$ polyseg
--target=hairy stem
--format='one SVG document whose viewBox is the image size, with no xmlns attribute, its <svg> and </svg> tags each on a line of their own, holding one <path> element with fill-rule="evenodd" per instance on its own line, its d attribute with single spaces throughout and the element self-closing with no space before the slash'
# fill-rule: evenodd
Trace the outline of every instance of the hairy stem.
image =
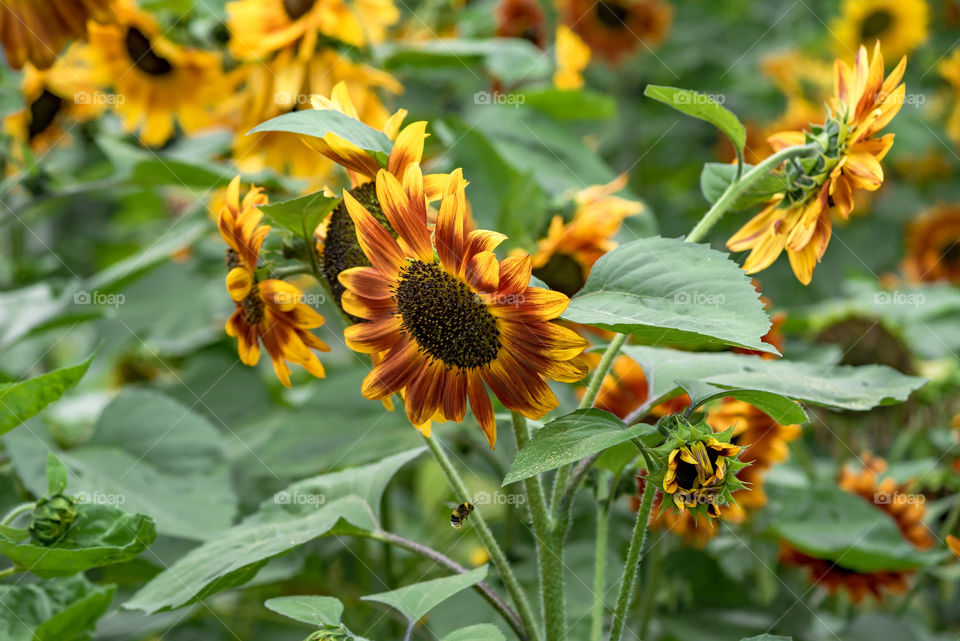
<svg viewBox="0 0 960 641">
<path fill-rule="evenodd" d="M 597 499 L 596 526 L 595 557 L 592 615 L 590 641 L 601 641 L 603 628 L 604 604 L 604 596 L 606 589 L 606 569 L 609 525 L 610 503 L 610 497 L 613 492 L 613 485 L 616 481 L 609 472 L 603 472 L 598 482 L 599 492 Z"/>
<path fill-rule="evenodd" d="M 622 577 L 610 635 L 610 641 L 620 641 L 625 623 L 627 611 L 635 595 L 639 565 L 645 540 L 653 502 L 657 489 L 651 481 L 646 481 L 632 536 Z"/>
</svg>

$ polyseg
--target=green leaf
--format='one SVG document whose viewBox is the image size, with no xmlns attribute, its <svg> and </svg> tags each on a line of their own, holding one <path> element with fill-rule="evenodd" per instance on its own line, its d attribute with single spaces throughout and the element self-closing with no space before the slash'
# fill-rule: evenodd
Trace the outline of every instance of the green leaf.
<svg viewBox="0 0 960 641">
<path fill-rule="evenodd" d="M 650 388 L 648 405 L 653 405 L 675 394 L 680 388 L 678 381 L 697 380 L 725 390 L 754 390 L 776 394 L 800 401 L 833 408 L 860 411 L 904 401 L 926 381 L 922 378 L 907 376 L 887 366 L 871 365 L 860 367 L 764 359 L 757 356 L 728 353 L 696 353 L 656 347 L 628 345 L 621 350 L 644 369 Z"/>
<path fill-rule="evenodd" d="M 318 191 L 311 194 L 285 201 L 278 202 L 259 206 L 260 210 L 265 213 L 268 218 L 309 242 L 313 242 L 312 237 L 314 231 L 320 223 L 340 202 L 341 198 L 326 195 L 323 191 Z"/>
<path fill-rule="evenodd" d="M 366 151 L 384 165 L 393 145 L 389 138 L 382 132 L 372 128 L 360 121 L 335 110 L 304 109 L 275 117 L 254 127 L 248 134 L 271 131 L 296 133 L 322 139 L 327 133 L 332 133 Z"/>
<path fill-rule="evenodd" d="M 792 637 L 783 636 L 777 635 L 765 634 L 743 639 L 740 641 L 792 641 Z"/>
<path fill-rule="evenodd" d="M 107 611 L 114 597 L 115 586 L 96 586 L 81 576 L 64 579 L 54 579 L 19 585 L 0 585 L 0 602 L 4 607 L 0 609 L 0 637 L 5 641 L 77 641 L 89 639 L 98 621 Z"/>
<path fill-rule="evenodd" d="M 503 482 L 504 486 L 565 465 L 655 431 L 656 427 L 645 423 L 627 427 L 614 415 L 600 409 L 581 409 L 552 420 L 534 434 L 515 457 Z"/>
<path fill-rule="evenodd" d="M 265 605 L 268 609 L 290 618 L 317 626 L 335 626 L 339 624 L 343 613 L 343 605 L 337 598 L 321 596 L 290 596 L 273 598 L 266 601 Z"/>
<path fill-rule="evenodd" d="M 698 380 L 678 380 L 677 384 L 685 390 L 692 400 L 691 408 L 695 409 L 712 401 L 727 397 L 731 397 L 748 403 L 767 414 L 773 420 L 781 424 L 800 424 L 806 422 L 808 417 L 801 406 L 789 398 L 780 394 L 749 389 L 725 389 Z"/>
<path fill-rule="evenodd" d="M 616 115 L 616 103 L 614 99 L 606 94 L 585 90 L 563 90 L 552 88 L 525 89 L 517 94 L 522 97 L 524 105 L 540 110 L 558 121 L 571 120 L 604 120 L 612 118 Z"/>
<path fill-rule="evenodd" d="M 384 487 L 400 467 L 422 453 L 425 448 L 421 447 L 368 465 L 320 476 L 291 486 L 275 495 L 273 501 L 263 504 L 258 512 L 190 552 L 142 587 L 124 607 L 151 613 L 185 606 L 225 589 L 241 585 L 252 579 L 267 561 L 318 537 L 330 534 L 353 534 L 378 528 L 377 512 Z"/>
<path fill-rule="evenodd" d="M 47 457 L 46 474 L 48 483 L 47 490 L 47 495 L 50 496 L 64 492 L 68 482 L 67 471 L 65 467 L 53 452 L 49 452 Z"/>
<path fill-rule="evenodd" d="M 504 634 L 495 626 L 491 624 L 479 624 L 463 628 L 452 633 L 444 637 L 442 641 L 506 641 Z"/>
<path fill-rule="evenodd" d="M 486 578 L 488 570 L 486 565 L 471 571 L 443 578 L 410 585 L 391 591 L 362 597 L 362 600 L 379 602 L 390 606 L 401 612 L 411 623 L 419 620 L 436 606 L 458 593 L 482 581 Z"/>
<path fill-rule="evenodd" d="M 644 91 L 644 95 L 663 103 L 683 113 L 711 123 L 727 136 L 741 156 L 746 142 L 746 132 L 744 127 L 736 116 L 709 96 L 699 92 L 666 86 L 648 85 Z"/>
<path fill-rule="evenodd" d="M 549 77 L 552 71 L 549 57 L 529 41 L 517 38 L 498 38 L 494 39 L 432 39 L 424 42 L 384 45 L 378 48 L 377 53 L 383 60 L 383 67 L 389 70 L 404 67 L 419 67 L 434 70 L 446 67 L 461 70 L 481 65 L 504 83 L 513 84 L 525 79 L 537 79 Z M 490 99 L 492 94 L 480 91 Z"/>
<path fill-rule="evenodd" d="M 733 164 L 721 163 L 705 163 L 700 178 L 701 191 L 709 202 L 714 203 L 720 198 L 736 177 L 737 171 L 737 166 Z M 773 195 L 786 191 L 789 187 L 780 176 L 773 173 L 768 173 L 750 186 L 733 202 L 732 210 L 742 210 L 770 200 Z M 748 171 L 753 167 L 745 163 L 743 170 Z"/>
<path fill-rule="evenodd" d="M 593 267 L 585 285 L 572 299 L 563 316 L 568 321 L 634 335 L 644 341 L 674 343 L 696 342 L 717 345 L 731 345 L 778 354 L 775 348 L 761 340 L 770 327 L 770 322 L 749 277 L 725 254 L 703 245 L 657 237 L 639 239 L 622 245 L 601 257 Z"/>
<path fill-rule="evenodd" d="M 0 385 L 0 435 L 3 435 L 38 413 L 58 399 L 67 391 L 75 386 L 86 373 L 94 357 L 92 355 L 83 362 L 77 365 L 61 368 L 25 381 Z"/>
<path fill-rule="evenodd" d="M 156 527 L 149 517 L 139 514 L 128 514 L 110 506 L 79 503 L 77 507 L 76 520 L 65 536 L 51 546 L 36 545 L 30 542 L 20 543 L 0 538 L 0 553 L 7 557 L 18 567 L 45 578 L 71 575 L 93 568 L 132 560 L 156 540 Z"/>
<path fill-rule="evenodd" d="M 773 499 L 779 507 L 771 523 L 771 529 L 778 536 L 805 554 L 834 562 L 846 569 L 858 572 L 892 571 L 916 569 L 928 564 L 939 554 L 934 551 L 919 551 L 903 537 L 892 517 L 860 497 L 831 486 L 817 488 L 795 487 L 777 489 Z"/>
<path fill-rule="evenodd" d="M 152 157 L 139 162 L 134 166 L 130 180 L 134 183 L 149 187 L 153 186 L 170 185 L 210 190 L 227 186 L 236 173 L 220 165 L 209 163 L 196 163 L 168 157 Z"/>
</svg>

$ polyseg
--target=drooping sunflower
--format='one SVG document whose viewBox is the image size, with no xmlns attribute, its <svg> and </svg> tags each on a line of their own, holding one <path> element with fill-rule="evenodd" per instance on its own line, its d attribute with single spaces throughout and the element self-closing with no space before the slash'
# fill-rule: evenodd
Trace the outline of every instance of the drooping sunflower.
<svg viewBox="0 0 960 641">
<path fill-rule="evenodd" d="M 179 46 L 165 38 L 153 17 L 148 13 L 140 10 L 132 0 L 115 0 L 116 20 L 108 24 L 89 23 L 89 36 L 92 54 L 116 94 L 115 109 L 122 117 L 126 130 L 137 133 L 144 145 L 160 146 L 173 136 L 176 122 L 189 134 L 212 123 L 214 108 L 223 95 L 224 78 L 219 53 Z"/>
<path fill-rule="evenodd" d="M 815 267 L 825 252 L 831 236 L 831 210 L 835 208 L 844 219 L 853 211 L 855 190 L 875 191 L 882 185 L 884 174 L 880 163 L 893 144 L 894 134 L 873 137 L 890 122 L 904 103 L 905 86 L 900 83 L 907 62 L 904 57 L 885 80 L 883 61 L 878 42 L 871 62 L 864 47 L 858 51 L 854 70 L 839 59 L 835 67 L 835 91 L 831 115 L 823 126 L 806 131 L 786 131 L 773 136 L 768 140 L 775 151 L 807 142 L 817 142 L 821 148 L 820 161 L 808 167 L 799 162 L 788 163 L 785 168 L 796 191 L 778 195 L 759 213 L 728 240 L 727 247 L 733 251 L 751 250 L 742 268 L 748 273 L 755 273 L 769 267 L 786 249 L 794 273 L 800 282 L 809 284 Z"/>
<path fill-rule="evenodd" d="M 57 58 L 61 50 L 69 40 L 85 38 L 87 33 L 87 21 L 91 19 L 100 23 L 107 23 L 113 18 L 112 0 L 6 0 L 0 4 L 0 38 L 9 66 L 19 71 L 28 61 L 39 69 L 49 68 Z"/>
<path fill-rule="evenodd" d="M 492 250 L 506 238 L 500 233 L 473 229 L 469 220 L 462 171 L 456 170 L 446 179 L 433 236 L 428 227 L 424 183 L 418 163 L 408 164 L 401 181 L 386 169 L 379 172 L 375 181 L 378 199 L 397 239 L 348 192 L 343 193 L 347 209 L 355 223 L 359 242 L 373 266 L 348 269 L 338 277 L 346 289 L 342 300 L 345 311 L 366 320 L 345 329 L 346 344 L 358 352 L 382 354 L 382 359 L 364 380 L 361 393 L 372 400 L 403 392 L 408 419 L 426 432 L 431 419 L 463 421 L 468 401 L 492 448 L 496 442 L 496 426 L 488 386 L 506 407 L 530 418 L 540 418 L 559 404 L 546 379 L 574 383 L 586 374 L 586 366 L 578 357 L 588 343 L 574 332 L 554 322 L 570 302 L 562 293 L 528 286 L 533 266 L 528 256 L 515 256 L 499 261 Z"/>
<path fill-rule="evenodd" d="M 869 45 L 876 41 L 880 42 L 890 57 L 896 58 L 909 54 L 926 41 L 928 33 L 929 9 L 926 0 L 845 0 L 841 8 L 841 14 L 833 21 L 831 28 L 836 38 L 838 55 L 844 56 L 856 50 L 862 45 Z"/>
<path fill-rule="evenodd" d="M 960 205 L 940 205 L 911 222 L 907 232 L 907 255 L 902 269 L 909 280 L 928 282 L 945 281 L 955 284 L 960 284 Z"/>
<path fill-rule="evenodd" d="M 918 549 L 930 549 L 934 544 L 934 538 L 923 522 L 925 511 L 923 502 L 900 500 L 909 497 L 908 488 L 889 477 L 879 480 L 888 467 L 883 459 L 866 454 L 863 458 L 863 467 L 859 471 L 846 467 L 842 470 L 839 481 L 841 489 L 860 497 L 892 518 L 906 541 Z M 785 542 L 781 542 L 781 562 L 807 568 L 812 582 L 822 585 L 832 594 L 844 589 L 855 604 L 861 602 L 868 594 L 880 601 L 889 592 L 905 592 L 912 570 L 879 571 L 864 573 L 844 567 L 842 562 L 816 558 L 794 548 Z"/>
<path fill-rule="evenodd" d="M 553 79 L 555 87 L 562 90 L 575 90 L 583 87 L 584 83 L 582 73 L 589 63 L 590 57 L 590 49 L 577 34 L 568 27 L 562 24 L 557 26 L 554 45 L 556 68 Z"/>
<path fill-rule="evenodd" d="M 500 0 L 496 9 L 497 28 L 495 33 L 501 37 L 521 38 L 529 41 L 542 50 L 546 47 L 547 29 L 546 14 L 536 0 Z"/>
<path fill-rule="evenodd" d="M 672 19 L 672 6 L 663 0 L 565 0 L 564 23 L 577 33 L 595 54 L 614 64 L 618 63 L 642 46 L 649 48 L 657 45 L 665 38 Z"/>
<path fill-rule="evenodd" d="M 222 237 L 227 244 L 226 261 L 229 272 L 226 279 L 227 289 L 236 308 L 226 324 L 226 334 L 237 338 L 240 359 L 245 365 L 254 366 L 259 360 L 261 343 L 271 359 L 276 374 L 284 386 L 290 387 L 290 370 L 286 362 L 299 364 L 311 374 L 321 378 L 325 375 L 323 367 L 312 350 L 328 351 L 329 347 L 309 331 L 323 325 L 325 319 L 305 303 L 300 289 L 289 283 L 275 279 L 260 279 L 257 274 L 260 248 L 271 227 L 259 224 L 263 216 L 257 205 L 266 204 L 267 199 L 261 188 L 252 187 L 240 201 L 240 176 L 231 181 L 219 212 L 218 225 Z"/>
<path fill-rule="evenodd" d="M 574 202 L 576 209 L 570 222 L 565 223 L 562 215 L 557 215 L 552 218 L 546 237 L 539 242 L 537 250 L 532 257 L 535 275 L 549 285 L 553 289 L 572 296 L 582 287 L 594 263 L 603 255 L 618 245 L 612 239 L 619 230 L 624 219 L 644 210 L 641 203 L 612 195 L 626 186 L 627 178 L 625 173 L 606 185 L 596 185 L 582 190 L 575 195 Z"/>
</svg>

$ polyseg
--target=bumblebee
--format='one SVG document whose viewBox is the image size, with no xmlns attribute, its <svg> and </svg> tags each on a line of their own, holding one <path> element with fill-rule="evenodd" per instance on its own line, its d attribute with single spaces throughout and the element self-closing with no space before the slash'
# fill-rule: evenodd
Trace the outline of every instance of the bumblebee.
<svg viewBox="0 0 960 641">
<path fill-rule="evenodd" d="M 464 502 L 456 507 L 451 514 L 450 521 L 451 526 L 456 529 L 460 528 L 474 510 L 474 505 L 468 502 Z"/>
</svg>

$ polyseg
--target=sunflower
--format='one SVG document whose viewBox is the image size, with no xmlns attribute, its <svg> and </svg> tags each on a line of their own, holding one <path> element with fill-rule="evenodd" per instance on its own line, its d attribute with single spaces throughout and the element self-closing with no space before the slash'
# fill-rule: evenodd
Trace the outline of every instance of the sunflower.
<svg viewBox="0 0 960 641">
<path fill-rule="evenodd" d="M 227 245 L 226 260 L 229 271 L 226 280 L 227 288 L 236 308 L 226 324 L 227 335 L 238 338 L 238 350 L 241 361 L 248 366 L 256 365 L 259 360 L 261 343 L 269 355 L 277 376 L 284 386 L 290 387 L 290 370 L 286 362 L 298 364 L 316 377 L 324 377 L 324 368 L 311 350 L 329 351 L 329 347 L 309 331 L 323 325 L 324 318 L 303 302 L 303 293 L 292 284 L 276 279 L 260 280 L 256 274 L 260 248 L 271 227 L 259 224 L 263 215 L 257 207 L 268 201 L 261 188 L 251 187 L 241 202 L 239 196 L 240 176 L 231 181 L 219 212 L 218 228 Z"/>
<path fill-rule="evenodd" d="M 839 481 L 840 488 L 863 499 L 892 518 L 906 541 L 921 550 L 933 547 L 934 538 L 923 522 L 926 510 L 921 502 L 896 500 L 906 495 L 907 488 L 888 477 L 880 481 L 880 477 L 886 470 L 887 465 L 883 459 L 866 454 L 863 458 L 863 467 L 857 472 L 847 466 L 842 470 Z M 781 542 L 781 562 L 808 568 L 811 581 L 823 585 L 832 594 L 844 589 L 854 603 L 860 603 L 868 594 L 880 601 L 887 592 L 904 592 L 907 587 L 907 581 L 912 574 L 911 570 L 860 572 L 844 567 L 840 562 L 813 557 L 797 550 L 785 542 Z"/>
<path fill-rule="evenodd" d="M 768 139 L 775 151 L 816 140 L 822 150 L 816 163 L 811 166 L 799 162 L 787 163 L 785 171 L 797 188 L 797 193 L 777 194 L 766 207 L 728 240 L 727 247 L 733 251 L 751 250 L 743 266 L 746 273 L 756 273 L 771 265 L 786 248 L 795 276 L 804 284 L 809 284 L 815 267 L 825 252 L 831 233 L 830 209 L 834 208 L 846 219 L 854 208 L 854 190 L 876 191 L 883 183 L 883 172 L 880 163 L 893 144 L 894 134 L 873 137 L 890 122 L 904 102 L 905 86 L 899 83 L 906 65 L 905 57 L 884 81 L 883 60 L 878 42 L 871 62 L 864 47 L 857 53 L 855 70 L 839 59 L 835 67 L 835 93 L 832 106 L 833 114 L 822 127 L 815 127 L 810 131 L 785 131 Z"/>
<path fill-rule="evenodd" d="M 112 0 L 6 0 L 0 4 L 0 38 L 9 66 L 19 71 L 28 61 L 39 69 L 46 69 L 53 65 L 64 45 L 71 39 L 86 38 L 88 18 L 100 23 L 109 22 L 113 16 L 111 5 Z"/>
<path fill-rule="evenodd" d="M 960 48 L 955 48 L 948 57 L 939 63 L 938 67 L 938 71 L 943 78 L 948 81 L 956 95 L 960 97 Z M 948 137 L 956 144 L 960 144 L 960 99 L 956 100 L 951 113 L 946 124 L 946 129 Z"/>
<path fill-rule="evenodd" d="M 581 37 L 593 52 L 611 63 L 618 63 L 642 44 L 647 48 L 658 45 L 665 37 L 672 18 L 672 6 L 662 0 L 566 0 L 564 22 Z"/>
<path fill-rule="evenodd" d="M 526 39 L 542 50 L 546 47 L 547 28 L 546 15 L 536 0 L 500 0 L 496 9 L 497 26 L 496 33 L 499 37 L 519 38 Z"/>
<path fill-rule="evenodd" d="M 604 254 L 618 245 L 612 239 L 620 229 L 623 219 L 643 211 L 642 203 L 612 196 L 626 185 L 628 177 L 624 174 L 605 185 L 596 185 L 580 191 L 574 198 L 576 209 L 570 222 L 565 224 L 562 215 L 555 215 L 551 221 L 546 237 L 539 242 L 537 250 L 532 257 L 535 276 L 546 282 L 551 288 L 572 296 L 582 287 L 594 263 Z"/>
<path fill-rule="evenodd" d="M 90 23 L 89 35 L 92 51 L 98 66 L 110 80 L 116 97 L 116 109 L 123 119 L 125 127 L 130 132 L 139 130 L 139 136 L 144 145 L 161 145 L 173 136 L 175 121 L 188 133 L 211 124 L 215 104 L 222 99 L 224 81 L 219 53 L 181 47 L 167 40 L 150 14 L 139 10 L 131 0 L 116 0 L 116 22 L 104 25 Z"/>
<path fill-rule="evenodd" d="M 728 465 L 734 463 L 741 448 L 713 437 L 707 436 L 689 440 L 669 452 L 662 481 L 662 488 L 665 498 L 669 496 L 680 515 L 688 509 L 706 505 L 706 513 L 713 518 L 719 517 L 724 503 L 721 499 L 728 481 Z"/>
<path fill-rule="evenodd" d="M 907 255 L 904 262 L 904 273 L 910 280 L 927 282 L 946 281 L 960 286 L 960 205 L 940 205 L 911 222 L 907 232 Z"/>
<path fill-rule="evenodd" d="M 338 276 L 346 291 L 341 302 L 349 314 L 368 320 L 345 328 L 346 344 L 358 352 L 384 354 L 362 384 L 362 393 L 369 399 L 381 399 L 402 391 L 409 420 L 428 433 L 430 419 L 463 421 L 467 399 L 492 448 L 496 438 L 496 425 L 487 385 L 507 408 L 536 420 L 559 404 L 545 379 L 574 383 L 586 374 L 586 366 L 578 357 L 588 343 L 574 332 L 554 322 L 570 302 L 562 293 L 528 286 L 533 266 L 528 256 L 513 256 L 499 262 L 492 250 L 506 238 L 495 232 L 473 230 L 469 220 L 462 171 L 456 170 L 447 179 L 433 236 L 428 227 L 424 183 L 418 163 L 408 164 L 401 181 L 384 169 L 376 177 L 376 194 L 397 239 L 348 192 L 343 193 L 347 209 L 355 223 L 360 244 L 373 266 L 348 269 Z"/>
<path fill-rule="evenodd" d="M 841 9 L 841 15 L 833 21 L 832 30 L 836 37 L 838 53 L 842 55 L 855 51 L 859 46 L 879 41 L 891 57 L 896 58 L 910 53 L 926 41 L 928 33 L 929 9 L 926 0 L 845 0 Z"/>
<path fill-rule="evenodd" d="M 555 88 L 563 90 L 573 90 L 582 88 L 584 84 L 582 73 L 590 61 L 590 49 L 577 34 L 565 25 L 558 25 L 554 43 L 556 68 L 553 79 Z"/>
</svg>

